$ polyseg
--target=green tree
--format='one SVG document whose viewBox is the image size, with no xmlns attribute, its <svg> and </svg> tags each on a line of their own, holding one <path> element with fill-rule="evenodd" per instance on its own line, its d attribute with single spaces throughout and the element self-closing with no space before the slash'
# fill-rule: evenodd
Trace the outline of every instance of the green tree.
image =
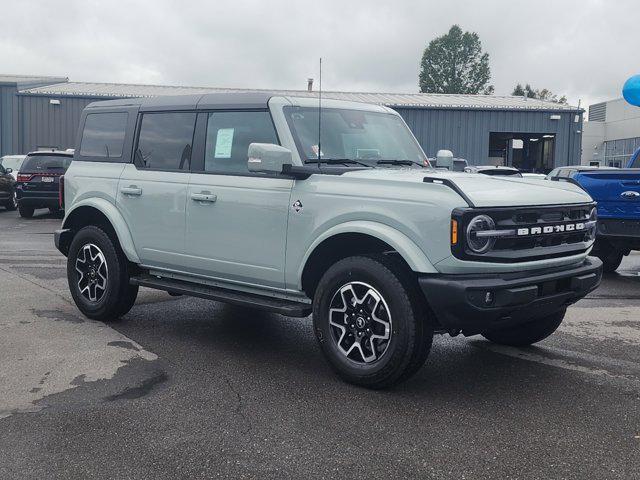
<svg viewBox="0 0 640 480">
<path fill-rule="evenodd" d="M 494 90 L 493 85 L 488 85 L 490 79 L 489 54 L 482 51 L 482 44 L 476 32 L 465 32 L 457 25 L 453 25 L 448 33 L 432 40 L 424 50 L 421 62 L 419 77 L 420 91 L 424 93 L 475 94 L 481 93 L 492 94 Z"/>
<path fill-rule="evenodd" d="M 567 103 L 567 99 L 565 95 L 559 97 L 551 91 L 547 89 L 534 89 L 528 84 L 522 87 L 522 84 L 518 83 L 513 90 L 512 95 L 517 96 L 525 96 L 529 98 L 537 99 L 556 103 L 565 104 Z"/>
</svg>

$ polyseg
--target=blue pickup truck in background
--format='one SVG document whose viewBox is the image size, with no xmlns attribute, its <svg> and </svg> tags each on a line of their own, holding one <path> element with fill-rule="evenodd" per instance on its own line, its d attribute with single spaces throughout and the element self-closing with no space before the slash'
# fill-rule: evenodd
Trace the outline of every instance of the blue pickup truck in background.
<svg viewBox="0 0 640 480">
<path fill-rule="evenodd" d="M 628 255 L 633 250 L 640 250 L 640 148 L 631 157 L 626 169 L 605 167 L 571 166 L 555 168 L 546 178 L 550 180 L 567 180 L 576 182 L 598 202 L 598 223 L 597 240 L 592 253 L 603 261 L 604 272 L 613 272 L 618 268 L 624 256 Z"/>
</svg>

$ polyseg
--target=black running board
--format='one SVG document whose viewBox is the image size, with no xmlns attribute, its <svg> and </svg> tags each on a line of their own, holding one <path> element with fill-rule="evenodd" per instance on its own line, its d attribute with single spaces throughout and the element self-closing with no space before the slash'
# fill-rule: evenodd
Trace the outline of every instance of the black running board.
<svg viewBox="0 0 640 480">
<path fill-rule="evenodd" d="M 224 289 L 216 287 L 179 280 L 163 278 L 145 274 L 131 277 L 130 284 L 166 291 L 173 294 L 178 294 L 196 297 L 273 312 L 292 317 L 307 317 L 311 312 L 311 305 L 305 303 Z"/>
</svg>

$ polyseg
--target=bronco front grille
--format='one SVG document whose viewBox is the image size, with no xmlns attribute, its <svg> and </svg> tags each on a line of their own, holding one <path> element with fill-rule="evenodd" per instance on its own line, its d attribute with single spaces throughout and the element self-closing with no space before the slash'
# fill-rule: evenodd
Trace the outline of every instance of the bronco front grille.
<svg viewBox="0 0 640 480">
<path fill-rule="evenodd" d="M 468 260 L 502 262 L 517 262 L 573 255 L 587 250 L 593 242 L 595 234 L 595 218 L 592 218 L 595 203 L 587 204 L 533 207 L 496 208 L 471 208 L 454 210 L 452 218 L 458 222 L 460 232 L 464 232 L 457 244 L 452 246 L 452 252 L 458 258 Z M 495 228 L 472 233 L 479 237 L 492 239 L 492 247 L 485 253 L 475 253 L 469 246 L 466 227 L 472 219 L 479 215 L 485 215 L 491 218 L 495 224 Z"/>
</svg>

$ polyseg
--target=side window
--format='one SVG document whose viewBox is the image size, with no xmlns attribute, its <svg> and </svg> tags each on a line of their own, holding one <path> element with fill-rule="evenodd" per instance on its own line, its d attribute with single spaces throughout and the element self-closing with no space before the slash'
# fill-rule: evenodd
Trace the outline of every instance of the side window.
<svg viewBox="0 0 640 480">
<path fill-rule="evenodd" d="M 137 167 L 158 170 L 189 170 L 190 165 L 196 116 L 196 112 L 171 112 L 169 113 L 146 113 L 142 115 L 135 157 Z"/>
<path fill-rule="evenodd" d="M 80 150 L 80 155 L 88 157 L 101 157 L 107 159 L 118 159 L 122 157 L 128 113 L 97 113 L 87 115 L 82 135 Z"/>
<path fill-rule="evenodd" d="M 277 144 L 278 140 L 270 114 L 266 111 L 247 111 L 225 112 L 224 111 L 208 113 L 205 152 L 205 158 L 204 171 L 212 172 L 244 174 L 248 173 L 247 164 L 249 143 L 270 143 Z"/>
</svg>

